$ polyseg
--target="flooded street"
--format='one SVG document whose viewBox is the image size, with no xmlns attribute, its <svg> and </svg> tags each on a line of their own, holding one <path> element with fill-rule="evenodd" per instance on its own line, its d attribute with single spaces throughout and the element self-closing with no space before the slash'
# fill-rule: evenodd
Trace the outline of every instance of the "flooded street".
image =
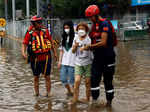
<svg viewBox="0 0 150 112">
<path fill-rule="evenodd" d="M 59 80 L 59 72 L 55 66 L 53 66 L 54 70 L 53 69 L 51 74 L 52 80 L 52 92 L 53 96 L 50 98 L 44 97 L 45 92 L 46 94 L 44 78 L 41 75 L 40 82 L 40 92 L 41 96 L 38 98 L 34 97 L 33 82 L 33 78 L 29 63 L 28 65 L 22 57 L 21 54 L 21 44 L 15 41 L 9 40 L 6 39 L 3 44 L 0 48 L 0 112 L 150 112 L 150 40 L 143 40 L 124 42 L 120 42 L 116 50 L 117 54 L 117 58 L 116 73 L 114 78 L 115 96 L 111 108 L 106 107 L 102 104 L 106 102 L 104 91 L 104 86 L 102 82 L 101 89 L 101 95 L 99 98 L 99 106 L 95 106 L 84 104 L 79 104 L 72 106 L 67 103 L 71 100 L 65 94 L 65 89 L 61 84 Z M 81 97 L 85 97 L 85 88 L 82 84 L 80 90 Z"/>
</svg>

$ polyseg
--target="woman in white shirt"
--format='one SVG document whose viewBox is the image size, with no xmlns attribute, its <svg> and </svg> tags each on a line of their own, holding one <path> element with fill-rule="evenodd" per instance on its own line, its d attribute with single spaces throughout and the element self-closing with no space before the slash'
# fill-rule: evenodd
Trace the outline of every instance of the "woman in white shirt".
<svg viewBox="0 0 150 112">
<path fill-rule="evenodd" d="M 66 21 L 63 26 L 62 42 L 62 44 L 60 48 L 60 53 L 58 65 L 58 68 L 60 68 L 60 79 L 63 84 L 67 90 L 67 94 L 68 96 L 72 96 L 73 94 L 74 78 L 74 68 L 75 54 L 72 53 L 72 46 L 73 40 L 75 36 L 73 25 L 73 22 L 71 21 Z"/>
</svg>

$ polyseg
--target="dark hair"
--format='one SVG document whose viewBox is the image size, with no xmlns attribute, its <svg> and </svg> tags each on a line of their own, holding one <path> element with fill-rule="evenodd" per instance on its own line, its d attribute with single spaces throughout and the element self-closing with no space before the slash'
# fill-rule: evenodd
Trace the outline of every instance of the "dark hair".
<svg viewBox="0 0 150 112">
<path fill-rule="evenodd" d="M 62 41 L 62 46 L 65 46 L 66 44 L 67 38 L 69 35 L 69 48 L 72 47 L 73 40 L 75 35 L 73 24 L 73 22 L 71 21 L 66 21 L 65 23 L 64 21 L 63 28 Z M 70 29 L 70 31 L 68 35 L 64 30 L 64 26 L 67 25 L 68 25 Z"/>
</svg>

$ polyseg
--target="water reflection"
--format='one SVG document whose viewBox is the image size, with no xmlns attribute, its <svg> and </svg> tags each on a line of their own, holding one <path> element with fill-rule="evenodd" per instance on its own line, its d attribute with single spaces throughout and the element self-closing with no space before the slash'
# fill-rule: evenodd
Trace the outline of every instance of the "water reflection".
<svg viewBox="0 0 150 112">
<path fill-rule="evenodd" d="M 50 99 L 38 99 L 34 106 L 34 112 L 52 112 L 52 103 Z"/>
<path fill-rule="evenodd" d="M 87 108 L 82 109 L 82 107 L 78 105 L 70 105 L 70 111 L 68 112 L 120 112 L 122 111 L 117 111 L 112 108 L 114 107 L 108 107 L 105 105 L 101 104 L 96 106 L 92 105 L 88 105 Z M 79 104 L 82 105 L 83 107 L 83 104 Z"/>
</svg>

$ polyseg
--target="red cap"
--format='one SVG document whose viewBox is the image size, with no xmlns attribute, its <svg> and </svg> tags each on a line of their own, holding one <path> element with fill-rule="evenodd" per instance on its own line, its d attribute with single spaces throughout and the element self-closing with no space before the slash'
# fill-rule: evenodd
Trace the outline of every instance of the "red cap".
<svg viewBox="0 0 150 112">
<path fill-rule="evenodd" d="M 42 20 L 42 17 L 38 16 L 33 16 L 31 19 L 31 21 L 38 21 Z"/>
</svg>

